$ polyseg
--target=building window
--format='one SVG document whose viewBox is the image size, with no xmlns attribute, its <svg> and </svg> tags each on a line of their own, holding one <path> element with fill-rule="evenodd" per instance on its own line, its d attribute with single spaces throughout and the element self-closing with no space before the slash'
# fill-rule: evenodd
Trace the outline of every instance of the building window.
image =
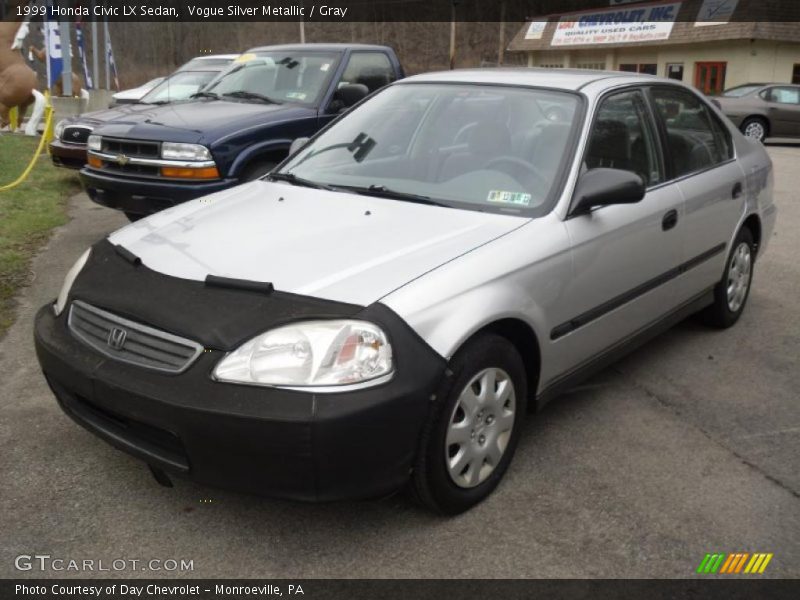
<svg viewBox="0 0 800 600">
<path fill-rule="evenodd" d="M 724 89 L 727 62 L 695 62 L 695 87 L 707 95 L 719 95 Z"/>
<path fill-rule="evenodd" d="M 793 66 L 792 81 L 793 84 L 800 84 L 800 64 L 794 64 Z"/>
<path fill-rule="evenodd" d="M 552 63 L 554 64 L 545 64 L 537 65 L 541 68 L 563 68 L 563 64 L 558 64 Z"/>
<path fill-rule="evenodd" d="M 602 70 L 606 68 L 605 62 L 588 62 L 586 63 L 577 63 L 576 66 L 579 69 Z"/>
<path fill-rule="evenodd" d="M 671 79 L 682 81 L 683 80 L 684 68 L 683 63 L 668 63 L 666 66 L 666 76 Z"/>
<path fill-rule="evenodd" d="M 618 70 L 625 72 L 635 72 L 648 74 L 655 75 L 657 74 L 657 64 L 653 63 L 644 63 L 640 64 L 630 63 L 624 63 L 620 64 Z"/>
</svg>

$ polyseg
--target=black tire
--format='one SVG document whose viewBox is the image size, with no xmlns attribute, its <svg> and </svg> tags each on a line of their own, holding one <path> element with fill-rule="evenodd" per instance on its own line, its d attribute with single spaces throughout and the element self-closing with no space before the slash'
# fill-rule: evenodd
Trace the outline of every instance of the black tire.
<svg viewBox="0 0 800 600">
<path fill-rule="evenodd" d="M 769 125 L 766 119 L 759 117 L 749 117 L 742 122 L 740 129 L 745 136 L 763 143 L 769 134 Z"/>
<path fill-rule="evenodd" d="M 449 367 L 453 373 L 451 385 L 446 395 L 434 407 L 431 417 L 422 434 L 411 480 L 412 493 L 419 502 L 439 513 L 453 515 L 463 512 L 485 499 L 496 488 L 506 471 L 515 451 L 526 411 L 527 397 L 527 383 L 523 361 L 515 348 L 507 339 L 493 333 L 485 333 L 476 337 L 465 345 L 452 359 Z M 454 446 L 446 448 L 448 429 L 457 412 L 460 394 L 476 376 L 487 369 L 500 369 L 505 372 L 513 385 L 514 399 L 514 419 L 507 442 L 499 460 L 485 480 L 472 487 L 462 487 L 456 484 L 449 472 L 445 456 Z M 486 432 L 489 440 L 496 439 L 487 432 L 490 425 L 487 414 L 479 432 Z M 499 426 L 500 421 L 491 416 L 495 426 Z M 481 469 L 487 464 L 481 459 Z M 477 440 L 465 444 L 475 444 Z"/>
<path fill-rule="evenodd" d="M 261 162 L 255 163 L 247 167 L 243 173 L 241 180 L 244 182 L 249 182 L 261 178 L 274 168 L 279 163 L 271 161 L 266 162 Z"/>
<path fill-rule="evenodd" d="M 135 222 L 145 217 L 146 215 L 139 214 L 126 211 L 124 211 L 125 216 L 127 217 L 130 222 Z"/>
<path fill-rule="evenodd" d="M 756 249 L 751 231 L 744 226 L 736 236 L 725 265 L 725 269 L 721 279 L 714 288 L 714 303 L 701 312 L 702 319 L 709 325 L 722 329 L 730 327 L 736 323 L 743 312 L 749 297 L 756 256 Z M 731 269 L 734 258 L 742 245 L 746 245 L 749 250 L 749 270 L 743 280 L 747 282 L 743 297 L 738 305 L 731 306 L 728 295 L 728 290 L 731 279 L 734 275 Z"/>
</svg>

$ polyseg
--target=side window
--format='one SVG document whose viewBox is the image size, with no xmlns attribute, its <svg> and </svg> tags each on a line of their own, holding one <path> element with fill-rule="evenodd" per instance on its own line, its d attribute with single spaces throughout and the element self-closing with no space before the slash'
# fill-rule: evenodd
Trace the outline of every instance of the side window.
<svg viewBox="0 0 800 600">
<path fill-rule="evenodd" d="M 789 104 L 800 105 L 800 87 L 796 88 L 788 87 L 775 87 L 770 89 L 770 93 L 768 99 L 773 102 L 784 104 Z"/>
<path fill-rule="evenodd" d="M 586 167 L 590 169 L 602 167 L 632 171 L 640 175 L 649 187 L 664 180 L 657 149 L 657 142 L 643 95 L 641 91 L 627 91 L 604 98 L 597 111 L 585 158 Z"/>
<path fill-rule="evenodd" d="M 729 133 L 712 112 L 708 106 L 692 93 L 683 90 L 654 87 L 651 93 L 658 114 L 666 127 L 667 141 L 675 171 L 673 176 L 678 177 L 710 168 L 733 157 L 732 144 Z"/>
<path fill-rule="evenodd" d="M 356 52 L 351 55 L 346 68 L 338 85 L 355 84 L 364 84 L 371 93 L 394 81 L 395 77 L 394 70 L 387 55 L 381 52 Z"/>
</svg>

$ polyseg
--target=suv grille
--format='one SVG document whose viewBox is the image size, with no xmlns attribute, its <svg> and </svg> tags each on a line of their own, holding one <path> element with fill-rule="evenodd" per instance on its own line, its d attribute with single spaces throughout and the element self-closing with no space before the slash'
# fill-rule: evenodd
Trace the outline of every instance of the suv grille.
<svg viewBox="0 0 800 600">
<path fill-rule="evenodd" d="M 91 133 L 92 129 L 88 127 L 80 126 L 66 126 L 61 135 L 61 141 L 66 144 L 85 145 L 87 142 L 88 137 Z"/>
<path fill-rule="evenodd" d="M 203 348 L 200 344 L 123 318 L 92 306 L 76 299 L 71 305 L 68 321 L 68 327 L 75 337 L 105 355 L 117 360 L 156 370 L 174 373 L 179 373 L 187 369 L 202 352 Z"/>
<path fill-rule="evenodd" d="M 121 139 L 102 137 L 102 151 L 113 154 L 122 154 L 131 157 L 156 159 L 160 158 L 160 145 L 158 142 Z"/>
</svg>

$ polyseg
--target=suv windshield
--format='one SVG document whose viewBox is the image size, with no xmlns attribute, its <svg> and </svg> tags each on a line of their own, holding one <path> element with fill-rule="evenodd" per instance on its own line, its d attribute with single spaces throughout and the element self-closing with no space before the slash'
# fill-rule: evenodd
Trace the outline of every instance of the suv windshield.
<svg viewBox="0 0 800 600">
<path fill-rule="evenodd" d="M 175 74 L 163 81 L 141 98 L 140 103 L 153 104 L 171 102 L 188 99 L 191 95 L 195 93 L 211 80 L 220 72 L 218 71 L 183 71 Z"/>
<path fill-rule="evenodd" d="M 336 69 L 339 53 L 331 52 L 280 51 L 268 51 L 243 54 L 230 67 L 204 88 L 204 92 L 248 102 L 261 102 L 265 101 L 314 104 L 325 89 L 328 81 Z"/>
<path fill-rule="evenodd" d="M 330 186 L 384 198 L 445 205 L 450 207 L 535 216 L 543 215 L 550 210 L 556 185 L 570 151 L 571 132 L 578 124 L 579 97 L 573 93 L 488 85 L 407 83 L 389 87 L 338 121 L 286 164 L 277 178 L 300 181 L 319 186 Z"/>
</svg>

